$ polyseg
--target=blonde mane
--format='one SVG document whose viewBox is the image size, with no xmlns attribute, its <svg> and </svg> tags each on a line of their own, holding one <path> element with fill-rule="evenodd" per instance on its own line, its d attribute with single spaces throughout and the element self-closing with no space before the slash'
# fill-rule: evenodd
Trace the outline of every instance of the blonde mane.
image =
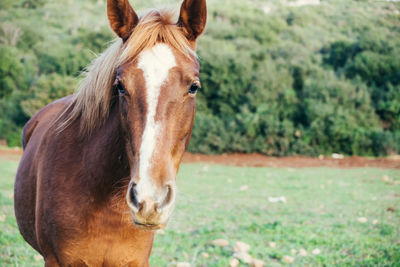
<svg viewBox="0 0 400 267">
<path fill-rule="evenodd" d="M 117 69 L 120 65 L 133 60 L 143 51 L 154 46 L 158 43 L 164 43 L 176 49 L 187 57 L 196 56 L 180 27 L 176 25 L 176 13 L 168 9 L 161 10 L 150 10 L 140 17 L 139 23 L 134 29 L 128 40 L 124 44 L 119 37 L 98 57 L 87 67 L 83 73 L 84 77 L 79 86 L 77 91 L 74 95 L 72 101 L 61 116 L 62 120 L 59 129 L 63 130 L 76 120 L 80 118 L 80 133 L 84 135 L 90 135 L 93 131 L 104 123 L 108 117 L 110 110 L 110 106 L 113 93 L 113 85 L 115 78 Z"/>
</svg>

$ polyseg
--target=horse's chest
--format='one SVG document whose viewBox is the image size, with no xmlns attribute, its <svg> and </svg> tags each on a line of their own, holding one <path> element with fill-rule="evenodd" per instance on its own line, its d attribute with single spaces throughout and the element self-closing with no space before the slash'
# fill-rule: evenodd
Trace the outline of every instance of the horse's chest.
<svg viewBox="0 0 400 267">
<path fill-rule="evenodd" d="M 83 233 L 79 239 L 71 242 L 67 242 L 63 252 L 67 265 L 76 266 L 89 266 L 93 267 L 100 266 L 147 266 L 153 242 L 154 233 L 152 232 L 139 230 L 135 228 L 132 219 L 130 215 L 124 216 L 113 213 L 98 214 L 88 225 L 88 231 Z"/>
</svg>

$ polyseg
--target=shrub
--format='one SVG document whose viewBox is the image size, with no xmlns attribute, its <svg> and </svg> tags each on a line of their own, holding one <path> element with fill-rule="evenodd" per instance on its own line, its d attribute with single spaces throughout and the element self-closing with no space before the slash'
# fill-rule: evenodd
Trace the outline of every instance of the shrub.
<svg viewBox="0 0 400 267">
<path fill-rule="evenodd" d="M 32 116 L 40 109 L 46 105 L 58 99 L 73 93 L 76 86 L 76 79 L 68 76 L 62 76 L 55 73 L 47 75 L 42 75 L 35 81 L 30 90 L 31 94 L 29 98 L 21 102 L 21 106 L 24 113 L 28 116 Z"/>
</svg>

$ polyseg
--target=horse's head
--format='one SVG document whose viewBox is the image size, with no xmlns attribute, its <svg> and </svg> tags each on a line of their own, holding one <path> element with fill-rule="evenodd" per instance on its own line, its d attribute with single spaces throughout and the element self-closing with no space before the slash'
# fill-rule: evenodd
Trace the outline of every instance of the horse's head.
<svg viewBox="0 0 400 267">
<path fill-rule="evenodd" d="M 132 55 L 121 57 L 130 59 L 121 62 L 118 68 L 114 85 L 118 97 L 121 123 L 126 141 L 126 152 L 128 156 L 131 170 L 130 181 L 126 197 L 127 202 L 132 212 L 136 225 L 143 229 L 157 229 L 165 226 L 173 209 L 177 191 L 176 184 L 176 176 L 183 154 L 189 143 L 195 115 L 196 92 L 200 88 L 199 73 L 199 65 L 194 52 L 196 39 L 203 32 L 206 21 L 206 0 L 185 0 L 181 7 L 179 19 L 176 23 L 172 23 L 170 15 L 157 11 L 150 11 L 139 19 L 127 0 L 108 0 L 108 15 L 111 27 L 123 41 L 126 47 L 124 52 Z"/>
</svg>

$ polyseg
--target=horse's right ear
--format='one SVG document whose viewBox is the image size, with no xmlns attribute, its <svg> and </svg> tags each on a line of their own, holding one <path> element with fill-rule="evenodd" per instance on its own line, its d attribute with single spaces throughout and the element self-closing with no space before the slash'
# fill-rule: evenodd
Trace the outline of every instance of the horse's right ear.
<svg viewBox="0 0 400 267">
<path fill-rule="evenodd" d="M 125 41 L 127 40 L 135 27 L 138 23 L 139 19 L 129 2 L 129 0 L 107 0 L 107 13 L 109 21 L 111 27 L 117 35 Z"/>
</svg>

